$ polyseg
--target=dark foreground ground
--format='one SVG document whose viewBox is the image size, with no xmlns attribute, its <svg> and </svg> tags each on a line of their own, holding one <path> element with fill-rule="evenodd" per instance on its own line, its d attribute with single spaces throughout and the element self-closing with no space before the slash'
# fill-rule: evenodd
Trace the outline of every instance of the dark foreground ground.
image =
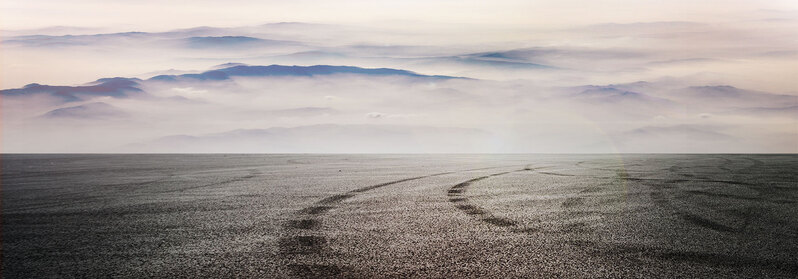
<svg viewBox="0 0 798 279">
<path fill-rule="evenodd" d="M 263 277 L 565 277 L 652 277 L 661 278 L 726 277 L 798 278 L 798 155 L 265 155 L 2 155 L 2 272 L 4 278 L 67 277 Z"/>
</svg>

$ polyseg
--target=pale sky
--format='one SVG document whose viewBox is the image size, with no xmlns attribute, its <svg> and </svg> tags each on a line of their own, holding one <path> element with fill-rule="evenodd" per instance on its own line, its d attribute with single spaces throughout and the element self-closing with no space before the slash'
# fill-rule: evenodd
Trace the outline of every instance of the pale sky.
<svg viewBox="0 0 798 279">
<path fill-rule="evenodd" d="M 200 0 L 168 1 L 145 0 L 139 1 L 107 1 L 95 0 L 73 1 L 45 0 L 13 0 L 0 2 L 0 23 L 3 29 L 27 29 L 54 26 L 72 26 L 108 28 L 114 30 L 161 31 L 170 29 L 200 26 L 224 26 L 228 27 L 286 21 L 314 22 L 320 23 L 376 24 L 393 26 L 397 24 L 467 24 L 515 27 L 577 25 L 608 22 L 694 21 L 711 22 L 735 20 L 744 20 L 757 17 L 759 13 L 772 13 L 774 18 L 780 17 L 779 13 L 794 14 L 798 9 L 798 2 L 790 0 L 747 1 L 735 0 L 693 1 L 689 0 L 587 1 L 566 0 L 544 1 L 456 1 L 452 0 L 440 1 L 411 0 L 407 1 L 309 1 L 305 0 L 289 1 L 247 1 L 243 0 L 217 1 Z"/>
<path fill-rule="evenodd" d="M 2 92 L 2 152 L 541 152 L 546 153 L 625 152 L 798 152 L 798 1 L 434 1 L 116 1 L 27 1 L 0 1 L 0 88 Z M 274 65 L 331 65 L 408 70 L 422 75 L 470 78 L 456 79 L 400 74 L 380 76 L 346 73 L 308 75 L 279 71 L 279 77 L 264 75 L 260 66 Z M 239 65 L 256 72 L 208 79 L 204 72 Z M 164 79 L 149 79 L 159 75 L 173 75 Z"/>
</svg>

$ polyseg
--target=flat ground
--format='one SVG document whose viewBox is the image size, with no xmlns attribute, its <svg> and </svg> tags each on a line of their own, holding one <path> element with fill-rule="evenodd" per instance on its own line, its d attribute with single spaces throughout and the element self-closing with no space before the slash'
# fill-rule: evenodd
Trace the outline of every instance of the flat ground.
<svg viewBox="0 0 798 279">
<path fill-rule="evenodd" d="M 798 277 L 798 155 L 2 155 L 2 269 L 4 278 L 65 277 L 370 277 L 669 277 Z"/>
</svg>

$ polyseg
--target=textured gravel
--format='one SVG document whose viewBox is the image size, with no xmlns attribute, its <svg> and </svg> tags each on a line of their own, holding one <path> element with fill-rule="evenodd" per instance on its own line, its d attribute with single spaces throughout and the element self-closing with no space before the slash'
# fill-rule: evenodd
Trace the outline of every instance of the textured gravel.
<svg viewBox="0 0 798 279">
<path fill-rule="evenodd" d="M 659 278 L 691 277 L 798 278 L 798 155 L 785 155 L 19 155 L 2 155 L 2 270 L 4 278 L 75 277 L 259 277 L 263 278 L 304 277 L 543 277 L 636 277 Z"/>
</svg>

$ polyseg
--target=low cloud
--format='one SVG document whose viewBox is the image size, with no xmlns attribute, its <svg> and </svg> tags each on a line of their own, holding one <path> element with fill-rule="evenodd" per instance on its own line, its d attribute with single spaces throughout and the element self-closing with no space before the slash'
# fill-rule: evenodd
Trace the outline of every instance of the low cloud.
<svg viewBox="0 0 798 279">
<path fill-rule="evenodd" d="M 756 105 L 792 100 L 790 96 L 723 86 L 700 86 L 677 80 L 555 87 L 545 87 L 530 81 L 500 81 L 442 78 L 390 70 L 388 75 L 372 75 L 368 73 L 285 76 L 235 75 L 219 80 L 184 79 L 174 80 L 145 79 L 136 81 L 135 87 L 141 90 L 120 95 L 114 90 L 74 95 L 81 97 L 80 102 L 54 98 L 55 91 L 18 93 L 14 89 L 4 96 L 4 148 L 17 152 L 124 152 L 137 151 L 168 152 L 170 147 L 198 153 L 206 147 L 208 152 L 242 151 L 249 147 L 255 152 L 299 152 L 304 149 L 322 152 L 355 152 L 356 145 L 344 145 L 349 140 L 365 147 L 363 152 L 395 151 L 410 152 L 432 152 L 437 149 L 458 152 L 696 152 L 700 150 L 730 152 L 744 147 L 755 151 L 757 147 L 789 151 L 791 146 L 774 147 L 766 134 L 789 133 L 796 117 L 790 115 L 792 107 L 772 107 L 774 111 L 784 110 L 782 121 L 772 121 L 772 116 L 765 116 L 766 107 Z M 434 139 L 457 141 L 459 137 L 470 143 L 447 149 L 438 144 L 425 144 L 417 139 L 441 142 Z M 300 140 L 304 136 L 318 138 L 336 138 L 340 141 Z M 720 102 L 706 102 L 705 98 L 719 98 Z M 416 141 L 409 141 L 408 134 L 417 135 Z M 402 135 L 392 139 L 386 135 L 392 133 Z M 349 138 L 344 134 L 358 135 L 359 139 Z M 91 84 L 103 84 L 110 80 L 101 80 Z M 45 140 L 59 136 L 59 141 Z M 753 106 L 738 107 L 748 102 Z M 336 150 L 335 145 L 348 147 Z"/>
<path fill-rule="evenodd" d="M 3 61 L 3 149 L 8 152 L 117 152 L 133 145 L 145 146 L 168 139 L 176 143 L 152 149 L 166 152 L 185 143 L 193 151 L 222 151 L 236 145 L 269 152 L 310 150 L 355 152 L 357 144 L 339 150 L 330 146 L 350 140 L 370 151 L 427 151 L 445 147 L 409 141 L 407 134 L 422 133 L 425 140 L 479 138 L 454 148 L 451 152 L 705 152 L 764 151 L 794 152 L 796 114 L 795 55 L 795 29 L 785 20 L 757 20 L 742 22 L 587 22 L 582 27 L 532 30 L 522 27 L 497 30 L 475 26 L 466 32 L 444 27 L 411 29 L 298 23 L 286 23 L 223 28 L 203 27 L 157 32 L 98 32 L 74 29 L 77 35 L 65 36 L 69 29 L 16 32 L 2 38 Z M 341 141 L 303 141 L 300 136 L 337 138 Z M 245 142 L 233 140 L 236 134 L 258 134 Z M 458 129 L 481 131 L 477 137 Z M 388 130 L 404 136 L 384 137 Z M 361 135 L 359 139 L 345 138 L 346 133 Z M 267 134 L 292 135 L 276 138 Z"/>
</svg>

